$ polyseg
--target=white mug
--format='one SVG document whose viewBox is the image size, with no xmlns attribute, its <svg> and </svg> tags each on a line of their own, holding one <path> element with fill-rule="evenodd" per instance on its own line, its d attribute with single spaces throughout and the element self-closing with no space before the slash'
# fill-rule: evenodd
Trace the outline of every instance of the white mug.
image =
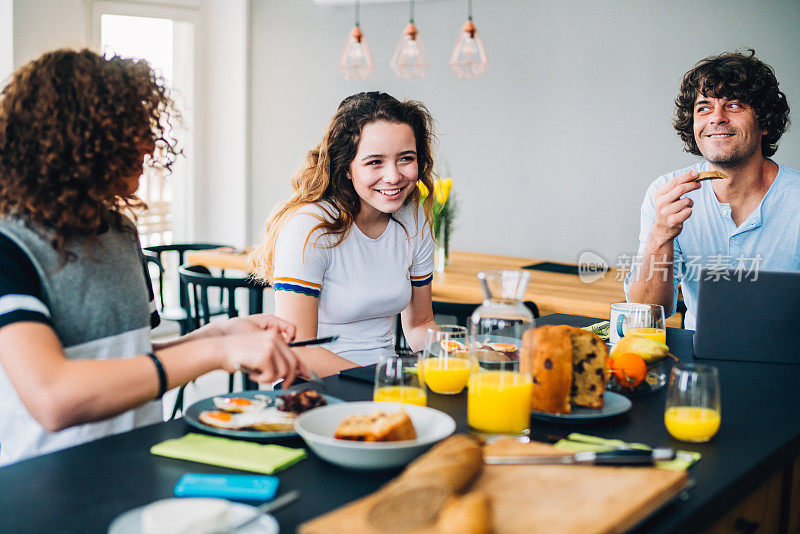
<svg viewBox="0 0 800 534">
<path fill-rule="evenodd" d="M 617 303 L 612 303 L 610 307 L 609 342 L 612 346 L 617 344 L 622 336 L 624 338 L 624 323 L 626 315 L 640 305 L 636 303 L 622 302 Z"/>
</svg>

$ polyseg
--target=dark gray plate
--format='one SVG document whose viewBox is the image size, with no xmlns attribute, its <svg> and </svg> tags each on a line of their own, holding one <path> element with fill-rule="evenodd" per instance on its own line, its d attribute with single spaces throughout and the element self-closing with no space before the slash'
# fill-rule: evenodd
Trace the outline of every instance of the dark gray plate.
<svg viewBox="0 0 800 534">
<path fill-rule="evenodd" d="M 568 422 L 600 419 L 612 417 L 627 412 L 632 407 L 632 403 L 627 397 L 607 390 L 604 395 L 604 406 L 600 408 L 573 407 L 571 414 L 556 414 L 534 411 L 531 412 L 532 417 L 543 420 L 553 422 L 565 421 Z"/>
<path fill-rule="evenodd" d="M 264 431 L 223 429 L 204 424 L 199 419 L 200 412 L 217 409 L 213 401 L 213 397 L 225 397 L 254 398 L 258 395 L 274 398 L 287 393 L 282 390 L 271 391 L 265 390 L 253 390 L 217 395 L 195 402 L 185 411 L 184 418 L 188 424 L 200 430 L 210 433 L 228 437 L 256 439 L 273 438 L 282 438 L 298 435 L 293 431 L 270 432 Z M 340 403 L 345 401 L 322 393 L 323 398 L 330 404 Z"/>
</svg>

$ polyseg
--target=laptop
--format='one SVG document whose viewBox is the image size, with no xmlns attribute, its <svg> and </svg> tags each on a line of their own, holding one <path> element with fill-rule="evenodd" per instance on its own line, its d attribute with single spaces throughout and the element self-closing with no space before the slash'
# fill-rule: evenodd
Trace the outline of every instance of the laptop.
<svg viewBox="0 0 800 534">
<path fill-rule="evenodd" d="M 753 362 L 800 364 L 800 272 L 755 271 L 748 273 L 732 270 L 703 270 L 700 275 L 696 329 L 694 340 L 695 359 L 748 361 Z"/>
</svg>

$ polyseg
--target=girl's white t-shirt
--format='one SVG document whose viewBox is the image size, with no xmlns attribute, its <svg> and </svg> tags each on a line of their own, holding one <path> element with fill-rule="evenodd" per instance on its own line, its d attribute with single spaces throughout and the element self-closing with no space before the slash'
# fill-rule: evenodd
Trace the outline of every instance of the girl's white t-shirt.
<svg viewBox="0 0 800 534">
<path fill-rule="evenodd" d="M 413 286 L 424 286 L 432 282 L 434 243 L 421 207 L 409 203 L 393 215 L 382 235 L 374 239 L 367 236 L 353 223 L 344 240 L 332 247 L 336 239 L 333 235 L 324 235 L 321 229 L 314 229 L 323 219 L 331 220 L 335 210 L 328 202 L 301 207 L 290 217 L 280 231 L 276 243 L 274 258 L 274 291 L 292 291 L 319 298 L 318 319 L 318 336 L 339 335 L 339 340 L 323 346 L 346 359 L 360 365 L 376 363 L 381 354 L 393 351 L 393 318 L 408 306 Z"/>
</svg>

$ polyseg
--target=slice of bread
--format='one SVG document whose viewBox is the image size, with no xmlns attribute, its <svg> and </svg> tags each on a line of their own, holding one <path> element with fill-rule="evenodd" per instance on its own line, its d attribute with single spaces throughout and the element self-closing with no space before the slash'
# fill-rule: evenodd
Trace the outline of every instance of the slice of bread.
<svg viewBox="0 0 800 534">
<path fill-rule="evenodd" d="M 388 413 L 378 411 L 367 415 L 351 415 L 341 422 L 334 435 L 336 439 L 371 442 L 382 441 L 399 441 L 416 439 L 416 432 L 412 422 L 405 410 L 399 410 L 398 412 Z"/>
<path fill-rule="evenodd" d="M 727 179 L 728 177 L 724 174 L 720 172 L 716 171 L 706 171 L 702 172 L 698 172 L 699 176 L 693 181 L 700 182 L 707 180 L 720 179 Z"/>
</svg>

